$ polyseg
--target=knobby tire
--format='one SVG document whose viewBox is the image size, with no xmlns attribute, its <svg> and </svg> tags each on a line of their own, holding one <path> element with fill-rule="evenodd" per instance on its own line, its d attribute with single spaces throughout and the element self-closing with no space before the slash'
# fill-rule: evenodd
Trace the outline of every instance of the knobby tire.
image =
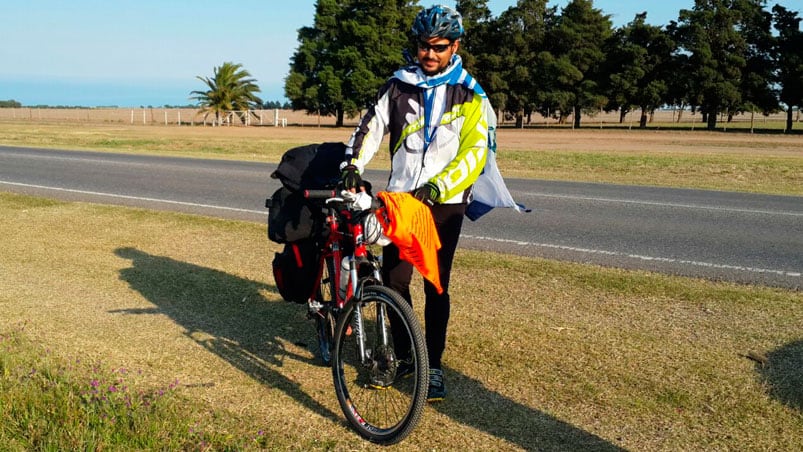
<svg viewBox="0 0 803 452">
<path fill-rule="evenodd" d="M 339 315 L 335 333 L 335 339 L 332 357 L 332 368 L 336 394 L 342 410 L 349 422 L 360 435 L 372 442 L 385 445 L 397 443 L 409 435 L 419 421 L 426 403 L 428 384 L 428 362 L 424 334 L 412 308 L 396 291 L 380 286 L 370 286 L 365 288 L 361 299 L 349 301 Z M 395 376 L 395 365 L 387 369 L 388 360 L 380 357 L 396 356 L 390 339 L 390 350 L 382 348 L 376 341 L 377 311 L 379 305 L 384 305 L 388 312 L 395 312 L 400 320 L 397 324 L 395 334 L 407 334 L 411 347 L 411 358 L 406 361 L 413 364 L 415 371 L 405 377 Z M 358 361 L 356 334 L 353 320 L 358 304 L 362 308 L 367 347 L 372 351 L 372 359 L 368 366 Z"/>
</svg>

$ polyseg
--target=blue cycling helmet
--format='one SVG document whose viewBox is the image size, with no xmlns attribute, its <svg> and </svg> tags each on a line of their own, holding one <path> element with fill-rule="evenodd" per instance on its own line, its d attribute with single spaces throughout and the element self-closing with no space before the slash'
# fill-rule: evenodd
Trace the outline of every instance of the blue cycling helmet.
<svg viewBox="0 0 803 452">
<path fill-rule="evenodd" d="M 428 39 L 436 37 L 445 38 L 453 41 L 461 37 L 464 31 L 462 24 L 462 16 L 456 11 L 448 7 L 441 5 L 436 5 L 429 8 L 422 10 L 416 17 L 413 23 L 412 30 L 413 34 L 420 39 Z"/>
</svg>

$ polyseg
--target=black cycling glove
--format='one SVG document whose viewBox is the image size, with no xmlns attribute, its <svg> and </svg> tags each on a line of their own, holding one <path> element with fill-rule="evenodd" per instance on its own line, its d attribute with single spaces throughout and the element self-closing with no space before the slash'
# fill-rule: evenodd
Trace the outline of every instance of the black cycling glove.
<svg viewBox="0 0 803 452">
<path fill-rule="evenodd" d="M 438 188 L 433 182 L 428 182 L 413 191 L 413 196 L 422 202 L 430 206 L 432 206 L 439 197 L 440 193 Z"/>
<path fill-rule="evenodd" d="M 347 164 L 341 168 L 341 178 L 340 185 L 342 189 L 349 190 L 354 189 L 355 191 L 359 191 L 362 184 L 362 180 L 359 174 L 356 166 L 351 164 Z"/>
</svg>

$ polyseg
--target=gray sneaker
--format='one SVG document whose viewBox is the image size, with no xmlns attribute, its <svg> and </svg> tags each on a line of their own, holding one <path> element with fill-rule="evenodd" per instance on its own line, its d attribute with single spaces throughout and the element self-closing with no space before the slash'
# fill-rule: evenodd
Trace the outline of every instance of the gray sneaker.
<svg viewBox="0 0 803 452">
<path fill-rule="evenodd" d="M 429 369 L 429 383 L 427 399 L 428 402 L 438 402 L 443 401 L 447 393 L 444 382 L 443 375 L 443 371 L 440 369 Z"/>
</svg>

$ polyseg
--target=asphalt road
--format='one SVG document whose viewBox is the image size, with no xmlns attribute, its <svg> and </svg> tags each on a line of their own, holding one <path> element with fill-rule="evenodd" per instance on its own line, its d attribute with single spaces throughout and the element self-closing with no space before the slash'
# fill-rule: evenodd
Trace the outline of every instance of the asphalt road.
<svg viewBox="0 0 803 452">
<path fill-rule="evenodd" d="M 476 222 L 465 221 L 461 247 L 634 269 L 644 269 L 679 275 L 801 289 L 803 284 L 803 197 L 771 196 L 740 193 L 514 179 L 506 180 L 515 199 L 534 210 L 526 215 L 498 208 Z M 275 165 L 261 163 L 143 156 L 120 154 L 7 147 L 0 147 L 0 190 L 57 198 L 177 211 L 259 222 L 266 221 L 265 200 L 279 185 L 268 177 Z M 381 172 L 368 172 L 367 179 L 382 182 L 387 176 Z"/>
</svg>

